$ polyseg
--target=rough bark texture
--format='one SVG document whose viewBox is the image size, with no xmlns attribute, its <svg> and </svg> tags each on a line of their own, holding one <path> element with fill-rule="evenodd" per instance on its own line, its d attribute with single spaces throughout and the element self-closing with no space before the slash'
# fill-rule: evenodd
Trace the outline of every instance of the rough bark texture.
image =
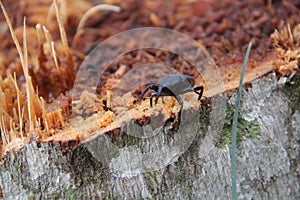
<svg viewBox="0 0 300 200">
<path fill-rule="evenodd" d="M 223 138 L 211 130 L 208 118 L 203 112 L 196 120 L 194 111 L 185 111 L 183 117 L 193 116 L 194 120 L 184 127 L 191 135 L 163 133 L 166 127 L 158 127 L 152 139 L 137 139 L 129 134 L 117 142 L 118 147 L 123 147 L 124 151 L 114 152 L 103 152 L 109 144 L 99 136 L 86 144 L 82 144 L 71 150 L 62 150 L 60 145 L 48 143 L 40 144 L 33 143 L 29 144 L 22 150 L 4 157 L 1 167 L 1 178 L 0 182 L 3 193 L 5 199 L 97 199 L 101 198 L 107 199 L 231 199 L 231 173 L 230 152 L 229 148 L 220 146 Z M 299 96 L 289 98 L 299 91 L 299 79 L 291 86 L 279 90 L 274 73 L 252 82 L 252 86 L 244 90 L 242 100 L 240 114 L 243 120 L 258 122 L 260 132 L 258 136 L 252 137 L 245 136 L 238 144 L 237 171 L 238 195 L 239 199 L 299 199 L 300 156 L 299 152 L 300 126 Z M 166 162 L 158 164 L 157 170 L 147 170 L 153 163 L 137 154 L 137 148 L 144 147 L 143 151 L 150 152 L 155 149 L 155 145 L 171 144 L 175 147 L 165 150 L 165 160 L 155 160 L 159 162 Z M 140 127 L 129 123 L 124 131 L 128 133 L 137 131 Z M 228 105 L 233 104 L 235 97 L 235 93 L 227 94 Z M 188 140 L 192 138 L 192 143 L 187 146 L 180 145 L 180 141 Z M 139 159 L 143 159 L 144 166 L 139 166 Z M 167 163 L 171 163 L 165 167 L 159 168 Z M 246 130 L 251 133 L 251 127 Z M 242 127 L 241 131 L 246 131 Z"/>
</svg>

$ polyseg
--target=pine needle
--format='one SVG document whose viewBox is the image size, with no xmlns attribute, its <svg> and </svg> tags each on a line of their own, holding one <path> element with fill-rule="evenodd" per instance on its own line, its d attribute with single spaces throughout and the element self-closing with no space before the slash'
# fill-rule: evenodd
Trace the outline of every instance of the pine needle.
<svg viewBox="0 0 300 200">
<path fill-rule="evenodd" d="M 240 100 L 242 90 L 242 86 L 245 73 L 245 70 L 247 65 L 248 59 L 252 44 L 250 43 L 249 43 L 244 60 L 242 69 L 242 73 L 241 73 L 239 85 L 236 99 L 235 110 L 233 118 L 232 133 L 232 150 L 231 155 L 232 179 L 232 199 L 237 200 L 237 193 L 236 174 L 236 143 L 237 129 L 238 115 Z"/>
</svg>

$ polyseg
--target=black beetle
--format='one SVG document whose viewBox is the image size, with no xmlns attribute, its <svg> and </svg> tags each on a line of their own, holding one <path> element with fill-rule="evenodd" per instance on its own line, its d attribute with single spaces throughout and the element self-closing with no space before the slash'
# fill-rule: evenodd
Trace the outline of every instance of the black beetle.
<svg viewBox="0 0 300 200">
<path fill-rule="evenodd" d="M 143 98 L 147 91 L 151 89 L 155 91 L 151 93 L 150 98 L 150 105 L 152 108 L 152 99 L 155 95 L 156 98 L 154 103 L 157 104 L 158 98 L 161 96 L 172 96 L 176 98 L 181 107 L 178 116 L 180 121 L 181 112 L 183 107 L 183 101 L 179 95 L 182 94 L 189 92 L 194 92 L 198 94 L 198 100 L 200 100 L 203 94 L 203 86 L 197 86 L 193 88 L 194 84 L 195 86 L 195 81 L 194 77 L 186 75 L 176 74 L 172 74 L 164 77 L 159 80 L 157 84 L 152 84 L 145 88 L 141 95 L 141 98 Z"/>
</svg>

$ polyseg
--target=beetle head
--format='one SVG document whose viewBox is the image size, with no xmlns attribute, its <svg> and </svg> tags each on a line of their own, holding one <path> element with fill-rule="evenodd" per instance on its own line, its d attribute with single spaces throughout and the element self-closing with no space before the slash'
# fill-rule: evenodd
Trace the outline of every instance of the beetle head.
<svg viewBox="0 0 300 200">
<path fill-rule="evenodd" d="M 194 77 L 186 75 L 184 75 L 185 79 L 188 81 L 192 88 L 195 84 L 195 80 Z"/>
</svg>

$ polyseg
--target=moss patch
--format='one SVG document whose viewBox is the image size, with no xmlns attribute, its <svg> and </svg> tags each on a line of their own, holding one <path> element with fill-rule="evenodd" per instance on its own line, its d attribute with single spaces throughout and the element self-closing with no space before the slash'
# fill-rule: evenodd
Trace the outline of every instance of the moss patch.
<svg viewBox="0 0 300 200">
<path fill-rule="evenodd" d="M 300 111 L 300 72 L 298 72 L 292 79 L 289 83 L 287 83 L 283 89 L 284 92 L 288 97 L 289 98 L 291 107 L 293 111 L 297 110 Z"/>
<path fill-rule="evenodd" d="M 251 138 L 258 137 L 261 133 L 259 125 L 256 121 L 249 121 L 242 119 L 242 118 L 239 113 L 238 119 L 237 134 L 237 143 L 238 143 L 244 139 L 242 138 Z M 231 148 L 232 140 L 231 142 L 232 128 L 232 123 L 234 112 L 234 107 L 227 105 L 226 112 L 226 117 L 225 122 L 221 136 L 219 140 L 218 145 L 223 148 L 227 145 Z"/>
<path fill-rule="evenodd" d="M 139 145 L 141 140 L 140 138 L 125 134 L 122 134 L 122 137 L 117 138 L 114 142 L 114 144 L 118 146 L 119 148 L 123 148 L 129 146 Z"/>
</svg>

